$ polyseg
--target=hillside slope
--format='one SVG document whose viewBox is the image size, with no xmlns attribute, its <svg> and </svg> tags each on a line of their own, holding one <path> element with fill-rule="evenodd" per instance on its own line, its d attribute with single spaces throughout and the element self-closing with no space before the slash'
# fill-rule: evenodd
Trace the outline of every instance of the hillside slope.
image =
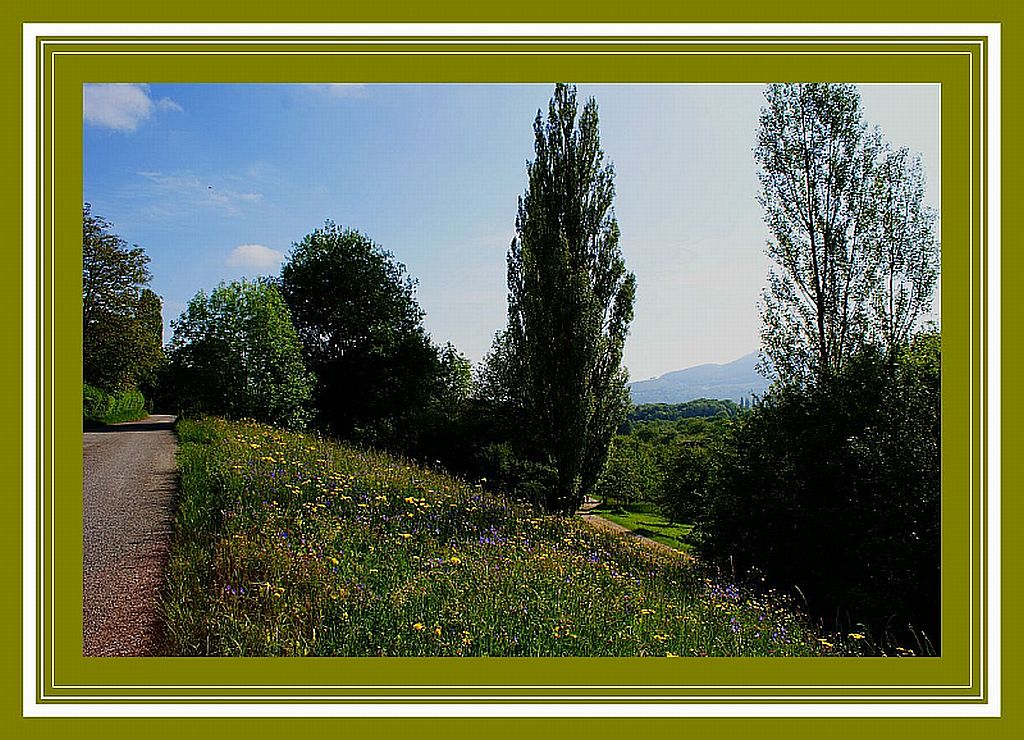
<svg viewBox="0 0 1024 740">
<path fill-rule="evenodd" d="M 735 586 L 715 584 L 698 566 L 672 553 L 662 556 L 624 538 L 597 533 L 578 518 L 544 516 L 460 480 L 377 453 L 354 450 L 314 436 L 295 434 L 260 425 L 209 420 L 179 422 L 181 489 L 164 609 L 172 655 L 630 656 L 835 654 L 839 648 L 820 642 L 799 616 L 773 598 L 748 596 Z"/>
<path fill-rule="evenodd" d="M 738 403 L 743 398 L 750 400 L 752 394 L 763 394 L 770 382 L 756 370 L 758 356 L 755 351 L 732 362 L 723 364 L 706 364 L 667 373 L 657 378 L 630 383 L 630 392 L 634 404 L 659 403 L 680 403 L 700 398 L 730 400 Z"/>
</svg>

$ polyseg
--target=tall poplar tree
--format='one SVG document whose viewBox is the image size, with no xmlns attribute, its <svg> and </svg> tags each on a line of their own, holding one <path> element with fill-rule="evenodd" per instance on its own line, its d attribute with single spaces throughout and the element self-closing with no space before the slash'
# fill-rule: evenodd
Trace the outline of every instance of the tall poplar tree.
<svg viewBox="0 0 1024 740">
<path fill-rule="evenodd" d="M 759 198 L 771 236 L 766 251 L 773 262 L 762 303 L 762 351 L 772 373 L 785 381 L 802 382 L 836 375 L 863 343 L 868 331 L 867 303 L 872 284 L 872 241 L 875 235 L 872 193 L 879 137 L 865 128 L 859 94 L 853 85 L 828 83 L 770 84 L 765 93 L 767 106 L 762 110 L 755 153 L 762 188 Z"/>
<path fill-rule="evenodd" d="M 627 375 L 621 364 L 624 343 L 633 314 L 635 279 L 626 269 L 619 245 L 619 228 L 613 212 L 614 172 L 600 146 L 597 104 L 591 97 L 579 111 L 575 86 L 557 84 L 545 120 L 539 110 L 535 122 L 535 159 L 527 164 L 528 186 L 519 203 L 515 235 L 508 256 L 509 323 L 505 338 L 515 397 L 535 453 L 553 474 L 539 503 L 550 512 L 573 513 L 595 486 L 606 459 L 611 438 L 628 409 Z"/>
<path fill-rule="evenodd" d="M 837 377 L 860 349 L 870 344 L 883 348 L 893 363 L 921 317 L 928 310 L 938 275 L 939 247 L 934 233 L 935 215 L 924 203 L 925 178 L 920 159 L 905 149 L 892 150 L 877 129 L 869 130 L 864 120 L 859 93 L 854 85 L 829 83 L 768 85 L 755 151 L 762 188 L 759 198 L 771 236 L 766 252 L 773 262 L 762 302 L 762 351 L 770 370 L 785 382 L 805 383 Z"/>
<path fill-rule="evenodd" d="M 939 273 L 939 244 L 934 232 L 936 214 L 924 203 L 925 179 L 921 158 L 904 148 L 893 150 L 887 148 L 878 166 L 873 197 L 876 214 L 873 258 L 876 264 L 876 275 L 870 305 L 871 326 L 875 341 L 883 347 L 890 361 L 894 363 L 902 349 L 909 343 L 918 318 L 929 309 Z"/>
</svg>

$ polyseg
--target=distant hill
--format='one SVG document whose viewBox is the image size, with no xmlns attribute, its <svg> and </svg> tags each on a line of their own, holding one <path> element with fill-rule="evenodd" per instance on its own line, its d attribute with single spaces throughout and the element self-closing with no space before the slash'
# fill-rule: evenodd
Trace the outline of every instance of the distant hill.
<svg viewBox="0 0 1024 740">
<path fill-rule="evenodd" d="M 763 394 L 770 382 L 755 369 L 758 359 L 756 351 L 727 364 L 706 364 L 667 373 L 657 378 L 630 383 L 630 392 L 634 404 L 663 403 L 675 404 L 701 398 L 732 400 L 737 403 L 743 398 L 750 399 L 752 394 Z"/>
</svg>

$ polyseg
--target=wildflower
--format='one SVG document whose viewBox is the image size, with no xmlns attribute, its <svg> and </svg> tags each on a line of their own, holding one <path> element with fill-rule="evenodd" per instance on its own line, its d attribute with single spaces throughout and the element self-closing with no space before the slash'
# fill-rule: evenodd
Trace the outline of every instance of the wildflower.
<svg viewBox="0 0 1024 740">
<path fill-rule="evenodd" d="M 436 626 L 434 632 L 435 636 L 440 636 L 442 631 L 440 626 Z"/>
<path fill-rule="evenodd" d="M 828 649 L 832 649 L 834 647 L 832 643 L 829 642 L 823 638 L 818 638 L 818 642 L 824 647 Z"/>
<path fill-rule="evenodd" d="M 422 631 L 425 629 L 425 625 L 422 623 L 418 622 L 413 625 L 413 629 L 417 631 Z"/>
<path fill-rule="evenodd" d="M 865 639 L 865 635 L 860 633 L 849 633 L 849 637 L 855 640 L 861 640 Z"/>
<path fill-rule="evenodd" d="M 456 557 L 452 557 L 450 561 L 452 565 L 459 565 L 461 562 L 460 558 Z"/>
<path fill-rule="evenodd" d="M 409 539 L 413 536 L 409 533 L 399 533 L 399 536 L 404 539 Z"/>
</svg>

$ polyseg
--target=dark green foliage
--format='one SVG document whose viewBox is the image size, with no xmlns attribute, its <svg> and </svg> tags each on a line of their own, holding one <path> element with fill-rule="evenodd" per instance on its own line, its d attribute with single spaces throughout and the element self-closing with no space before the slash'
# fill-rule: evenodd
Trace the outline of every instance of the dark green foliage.
<svg viewBox="0 0 1024 740">
<path fill-rule="evenodd" d="M 111 224 L 102 218 L 92 214 L 90 204 L 86 203 L 83 209 L 83 236 L 82 247 L 83 269 L 83 376 L 86 383 L 111 392 L 123 391 L 153 383 L 158 368 L 163 359 L 161 343 L 162 325 L 160 298 L 147 287 L 150 280 L 148 268 L 149 258 L 139 246 L 131 247 L 120 237 L 109 231 Z"/>
<path fill-rule="evenodd" d="M 109 393 L 101 389 L 85 384 L 83 388 L 83 416 L 86 424 L 111 424 L 141 419 L 147 417 L 146 402 L 142 394 L 136 390 L 132 390 Z"/>
<path fill-rule="evenodd" d="M 287 308 L 276 286 L 268 281 L 242 281 L 221 285 L 208 295 L 201 291 L 190 301 L 184 313 L 174 324 L 174 335 L 169 350 L 169 364 L 165 379 L 168 402 L 173 409 L 193 414 L 214 414 L 237 418 L 250 418 L 290 427 L 300 427 L 305 424 L 312 380 L 303 363 L 299 343 Z"/>
<path fill-rule="evenodd" d="M 627 506 L 643 501 L 654 501 L 657 497 L 662 481 L 653 447 L 640 441 L 637 437 L 618 436 L 613 439 L 606 464 L 595 490 L 595 494 L 603 502 L 614 501 Z"/>
<path fill-rule="evenodd" d="M 414 449 L 423 433 L 422 411 L 446 395 L 464 391 L 465 371 L 451 356 L 444 358 L 432 344 L 422 325 L 423 313 L 414 299 L 415 282 L 393 256 L 358 231 L 342 228 L 329 221 L 294 245 L 281 273 L 281 288 L 293 317 L 307 365 L 315 374 L 314 404 L 318 423 L 339 436 L 403 450 Z"/>
<path fill-rule="evenodd" d="M 428 393 L 421 408 L 412 410 L 408 417 L 408 428 L 403 436 L 404 444 L 396 445 L 400 451 L 431 464 L 441 462 L 454 470 L 466 471 L 472 467 L 468 460 L 480 437 L 470 432 L 472 410 L 470 396 L 472 388 L 472 364 L 450 343 L 436 350 L 436 361 L 432 370 L 433 377 L 428 386 Z"/>
<path fill-rule="evenodd" d="M 879 132 L 866 129 L 856 88 L 842 83 L 769 85 L 755 149 L 762 186 L 760 199 L 771 235 L 767 252 L 773 263 L 762 307 L 762 357 L 778 382 L 747 416 L 711 465 L 711 483 L 705 485 L 705 514 L 698 523 L 705 555 L 744 569 L 759 569 L 772 582 L 800 589 L 816 613 L 841 627 L 863 622 L 878 634 L 903 643 L 916 643 L 921 630 L 938 645 L 939 545 L 939 346 L 936 332 L 909 338 L 930 305 L 938 271 L 938 245 L 933 232 L 935 216 L 924 204 L 925 180 L 919 159 L 905 150 L 891 151 Z"/>
<path fill-rule="evenodd" d="M 640 406 L 640 414 L 655 416 L 675 416 L 682 412 L 720 409 L 716 416 L 681 416 L 673 421 L 657 418 L 645 421 L 638 420 L 625 424 L 625 435 L 616 437 L 613 446 L 641 449 L 643 458 L 649 460 L 653 468 L 653 474 L 648 478 L 649 484 L 643 487 L 642 500 L 649 502 L 672 522 L 693 522 L 703 511 L 704 501 L 712 480 L 712 471 L 718 460 L 716 449 L 732 429 L 735 417 L 724 412 L 739 409 L 733 402 L 706 401 L 680 405 L 681 409 L 669 405 L 654 406 L 649 410 Z M 613 456 L 609 456 L 610 467 Z"/>
<path fill-rule="evenodd" d="M 701 439 L 681 438 L 665 456 L 665 466 L 664 479 L 660 492 L 659 502 L 662 513 L 672 522 L 694 522 L 704 514 L 716 458 L 711 447 Z"/>
<path fill-rule="evenodd" d="M 724 400 L 702 398 L 678 404 L 657 403 L 636 405 L 627 415 L 627 423 L 642 422 L 655 420 L 674 421 L 685 418 L 724 416 L 734 417 L 745 407 L 730 400 Z"/>
<path fill-rule="evenodd" d="M 938 647 L 939 629 L 940 480 L 939 475 L 940 347 L 937 333 L 918 335 L 892 365 L 883 352 L 868 348 L 857 354 L 833 381 L 804 387 L 776 386 L 742 422 L 723 448 L 698 526 L 703 556 L 741 571 L 756 570 L 783 588 L 800 588 L 813 612 L 842 630 L 860 623 L 903 644 L 914 643 L 922 631 Z"/>
<path fill-rule="evenodd" d="M 535 159 L 527 165 L 528 187 L 519 202 L 515 236 L 508 255 L 509 309 L 504 351 L 502 387 L 497 395 L 519 413 L 519 425 L 530 437 L 517 440 L 522 456 L 554 475 L 536 488 L 544 494 L 536 501 L 547 511 L 573 513 L 596 484 L 604 466 L 610 440 L 629 407 L 625 370 L 621 366 L 623 346 L 633 314 L 635 279 L 627 270 L 619 247 L 619 231 L 612 207 L 614 197 L 613 168 L 605 163 L 599 140 L 597 104 L 592 98 L 578 111 L 575 87 L 558 84 L 544 120 L 539 110 L 535 122 Z"/>
</svg>

